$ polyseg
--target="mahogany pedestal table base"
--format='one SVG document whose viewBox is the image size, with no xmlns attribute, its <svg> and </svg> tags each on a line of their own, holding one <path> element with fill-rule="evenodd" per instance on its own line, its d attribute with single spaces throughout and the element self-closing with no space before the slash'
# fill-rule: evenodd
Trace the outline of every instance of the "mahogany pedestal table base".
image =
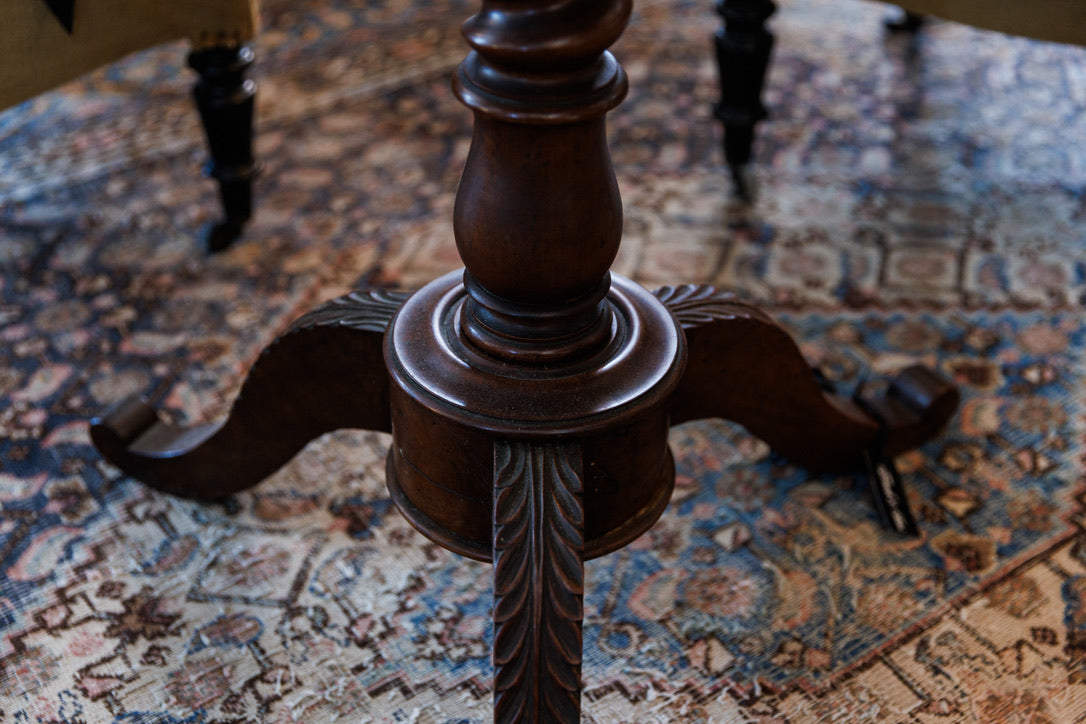
<svg viewBox="0 0 1086 724">
<path fill-rule="evenodd" d="M 454 210 L 454 233 L 466 269 L 439 278 L 412 295 L 357 291 L 303 316 L 259 356 L 225 422 L 191 428 L 172 427 L 140 399 L 127 400 L 92 424 L 91 437 L 104 456 L 134 478 L 173 494 L 214 500 L 254 485 L 285 463 L 312 438 L 342 427 L 391 432 L 386 481 L 397 506 L 418 530 L 447 549 L 494 564 L 495 722 L 578 722 L 580 715 L 584 560 L 616 550 L 647 530 L 664 510 L 674 485 L 674 466 L 667 442 L 669 424 L 717 416 L 737 421 L 791 460 L 816 469 L 851 467 L 873 447 L 891 457 L 935 435 L 954 410 L 958 394 L 947 382 L 923 368 L 910 368 L 879 390 L 854 401 L 825 390 L 788 335 L 763 312 L 706 286 L 665 287 L 652 293 L 608 272 L 620 244 L 622 207 L 605 140 L 604 115 L 626 95 L 627 77 L 606 48 L 619 38 L 630 14 L 630 0 L 482 0 L 482 10 L 463 26 L 472 49 L 453 80 L 458 97 L 475 112 L 475 131 Z"/>
</svg>

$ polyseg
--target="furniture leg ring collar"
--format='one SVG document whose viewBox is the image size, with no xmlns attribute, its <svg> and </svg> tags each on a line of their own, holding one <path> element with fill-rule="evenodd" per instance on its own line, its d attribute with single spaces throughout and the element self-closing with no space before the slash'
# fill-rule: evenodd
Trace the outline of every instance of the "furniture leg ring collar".
<svg viewBox="0 0 1086 724">
<path fill-rule="evenodd" d="M 457 332 L 458 318 L 468 297 L 458 271 L 436 280 L 411 297 L 393 319 L 385 339 L 385 360 L 389 370 L 393 440 L 388 461 L 387 482 L 392 496 L 407 519 L 424 534 L 450 550 L 481 560 L 491 559 L 493 504 L 493 450 L 500 439 L 576 441 L 583 447 L 585 557 L 599 556 L 623 546 L 649 528 L 667 505 L 674 483 L 674 464 L 667 444 L 670 400 L 685 370 L 687 344 L 679 324 L 663 302 L 630 281 L 616 276 L 606 299 L 614 318 L 612 339 L 597 355 L 554 367 L 513 365 L 472 350 Z"/>
</svg>

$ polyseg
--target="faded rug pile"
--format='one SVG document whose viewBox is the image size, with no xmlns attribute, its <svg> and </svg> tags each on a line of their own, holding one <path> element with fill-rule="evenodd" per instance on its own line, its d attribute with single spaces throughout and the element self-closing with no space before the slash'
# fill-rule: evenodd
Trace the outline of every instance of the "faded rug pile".
<svg viewBox="0 0 1086 724">
<path fill-rule="evenodd" d="M 813 476 L 778 459 L 742 429 L 720 420 L 684 425 L 672 433 L 679 478 L 672 504 L 656 526 L 632 546 L 587 565 L 584 721 L 589 722 L 725 722 L 1066 723 L 1086 718 L 1086 537 L 1082 530 L 1086 396 L 1086 49 L 1036 43 L 933 21 L 913 40 L 884 33 L 887 6 L 851 1 L 786 0 L 772 22 L 778 39 L 766 94 L 772 118 L 760 127 L 753 203 L 731 199 L 710 107 L 718 92 L 709 36 L 719 23 L 709 0 L 644 0 L 614 52 L 631 76 L 632 94 L 609 118 L 612 151 L 626 209 L 624 244 L 615 269 L 650 287 L 689 281 L 716 283 L 764 306 L 791 329 L 813 364 L 842 389 L 918 361 L 937 367 L 961 385 L 963 407 L 943 436 L 898 461 L 923 535 L 906 539 L 882 530 L 860 475 Z M 474 4 L 391 0 L 264 0 L 265 30 L 256 44 L 259 99 L 257 215 L 240 243 L 216 257 L 203 254 L 198 231 L 217 214 L 214 183 L 198 177 L 205 148 L 189 97 L 183 45 L 155 48 L 0 115 L 0 722 L 175 723 L 395 722 L 437 724 L 490 721 L 490 567 L 448 554 L 413 531 L 391 504 L 382 479 L 387 436 L 343 430 L 316 441 L 273 477 L 226 505 L 201 504 L 154 493 L 103 462 L 89 444 L 86 421 L 114 400 L 142 390 L 178 421 L 209 421 L 224 414 L 253 359 L 294 317 L 358 285 L 413 289 L 458 265 L 451 229 L 452 201 L 470 136 L 470 114 L 451 96 L 449 74 L 465 53 L 458 28 Z"/>
</svg>

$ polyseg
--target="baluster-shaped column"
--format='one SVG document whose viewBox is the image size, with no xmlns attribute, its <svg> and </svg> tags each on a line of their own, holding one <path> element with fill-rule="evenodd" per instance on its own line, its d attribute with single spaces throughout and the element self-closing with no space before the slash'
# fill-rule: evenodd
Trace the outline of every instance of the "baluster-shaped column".
<svg viewBox="0 0 1086 724">
<path fill-rule="evenodd" d="M 606 48 L 620 36 L 630 13 L 630 0 L 549 1 L 545 2 L 484 2 L 482 10 L 465 24 L 464 34 L 473 49 L 459 69 L 453 84 L 460 99 L 475 112 L 475 133 L 457 198 L 454 220 L 457 245 L 467 269 L 465 281 L 469 296 L 463 321 L 465 337 L 480 351 L 498 358 L 535 362 L 567 360 L 597 351 L 610 335 L 610 321 L 602 302 L 609 288 L 608 270 L 619 248 L 622 222 L 621 202 L 605 139 L 604 114 L 622 100 L 628 87 L 625 74 Z"/>
<path fill-rule="evenodd" d="M 625 73 L 606 48 L 620 36 L 631 13 L 631 0 L 483 0 L 481 10 L 464 24 L 464 35 L 472 48 L 453 79 L 455 92 L 475 114 L 475 130 L 455 204 L 453 233 L 466 269 L 436 280 L 413 295 L 393 321 L 386 345 L 386 362 L 393 380 L 391 398 L 394 443 L 389 463 L 389 486 L 400 507 L 419 529 L 453 550 L 482 559 L 491 559 L 493 446 L 498 439 L 583 440 L 585 469 L 598 483 L 585 492 L 586 556 L 612 549 L 656 519 L 671 485 L 665 400 L 679 379 L 684 361 L 683 333 L 662 303 L 637 285 L 608 273 L 620 245 L 622 222 L 621 201 L 606 142 L 604 114 L 622 100 L 628 87 Z M 620 425 L 632 428 L 633 442 L 621 443 L 607 431 Z"/>
<path fill-rule="evenodd" d="M 661 301 L 636 285 L 608 272 L 621 242 L 622 204 L 606 143 L 605 113 L 620 102 L 628 89 L 625 73 L 606 48 L 620 36 L 631 11 L 631 0 L 483 0 L 481 11 L 463 25 L 471 50 L 454 78 L 455 93 L 475 114 L 475 130 L 455 205 L 453 233 L 466 269 L 437 280 L 410 297 L 393 321 L 386 342 L 393 435 L 387 483 L 400 510 L 421 532 L 456 552 L 495 563 L 495 719 L 499 722 L 575 722 L 579 720 L 583 560 L 616 549 L 646 530 L 665 508 L 675 477 L 667 445 L 668 399 L 680 380 L 686 353 L 681 329 Z"/>
</svg>

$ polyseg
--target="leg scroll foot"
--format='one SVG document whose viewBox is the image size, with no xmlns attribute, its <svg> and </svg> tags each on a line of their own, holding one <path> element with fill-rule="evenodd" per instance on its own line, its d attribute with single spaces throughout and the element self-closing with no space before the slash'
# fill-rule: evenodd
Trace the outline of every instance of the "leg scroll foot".
<svg viewBox="0 0 1086 724">
<path fill-rule="evenodd" d="M 855 400 L 826 391 L 788 334 L 765 313 L 709 286 L 664 287 L 654 293 L 675 313 L 687 336 L 689 359 L 686 373 L 672 400 L 672 423 L 715 416 L 738 422 L 791 461 L 816 470 L 842 469 L 862 466 L 862 453 L 877 445 L 887 454 L 896 455 L 920 444 L 938 433 L 957 407 L 958 394 L 951 384 L 925 368 L 908 368 L 883 390 L 865 390 Z"/>
<path fill-rule="evenodd" d="M 185 497 L 216 499 L 252 486 L 282 466 L 312 438 L 339 428 L 357 428 L 384 431 L 390 430 L 387 374 L 383 363 L 382 334 L 406 295 L 373 292 L 352 294 L 335 300 L 300 318 L 293 326 L 264 351 L 251 370 L 227 419 L 221 423 L 182 428 L 165 422 L 141 399 L 127 399 L 91 423 L 91 439 L 102 454 L 126 473 L 158 489 Z"/>
<path fill-rule="evenodd" d="M 864 385 L 853 398 L 862 409 L 877 420 L 886 436 L 882 446 L 882 453 L 892 457 L 919 446 L 936 434 L 952 416 L 960 401 L 960 393 L 949 380 L 924 366 L 916 365 L 903 370 L 893 378 L 880 384 Z"/>
</svg>

